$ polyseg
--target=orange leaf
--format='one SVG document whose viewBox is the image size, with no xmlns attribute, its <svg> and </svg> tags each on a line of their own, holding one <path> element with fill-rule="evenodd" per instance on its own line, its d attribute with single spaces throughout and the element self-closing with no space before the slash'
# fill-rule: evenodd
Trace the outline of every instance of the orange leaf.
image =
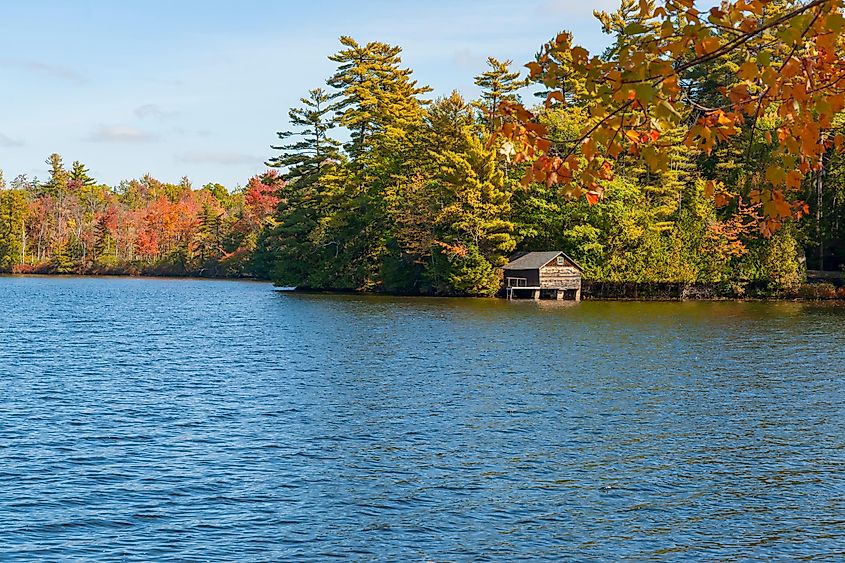
<svg viewBox="0 0 845 563">
<path fill-rule="evenodd" d="M 560 91 L 556 90 L 550 92 L 547 96 L 545 102 L 545 107 L 547 108 L 551 107 L 553 99 L 560 103 L 565 104 L 565 99 L 563 93 Z"/>
<path fill-rule="evenodd" d="M 585 49 L 579 46 L 575 46 L 577 47 L 572 48 L 570 52 L 574 63 L 578 64 L 582 64 L 586 63 L 589 56 L 589 52 Z"/>
<path fill-rule="evenodd" d="M 591 139 L 586 139 L 582 145 L 582 150 L 584 157 L 588 160 L 593 160 L 596 155 L 596 149 L 595 142 Z"/>
<path fill-rule="evenodd" d="M 803 175 L 800 171 L 796 170 L 790 170 L 786 175 L 786 183 L 787 187 L 792 189 L 796 189 L 800 188 L 803 177 Z"/>
<path fill-rule="evenodd" d="M 551 147 L 551 142 L 548 140 L 543 138 L 539 138 L 536 142 L 537 149 L 544 153 L 548 153 Z"/>
<path fill-rule="evenodd" d="M 536 62 L 531 62 L 525 65 L 529 69 L 531 78 L 535 78 L 537 76 L 542 72 L 542 68 L 540 64 Z"/>
<path fill-rule="evenodd" d="M 696 55 L 701 56 L 706 55 L 714 52 L 720 48 L 721 43 L 717 37 L 707 37 L 696 43 L 695 47 Z"/>
</svg>

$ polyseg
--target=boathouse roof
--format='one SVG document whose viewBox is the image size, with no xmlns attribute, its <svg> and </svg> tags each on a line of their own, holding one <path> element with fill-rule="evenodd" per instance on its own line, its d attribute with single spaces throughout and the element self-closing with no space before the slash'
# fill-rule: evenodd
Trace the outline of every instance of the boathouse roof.
<svg viewBox="0 0 845 563">
<path fill-rule="evenodd" d="M 518 255 L 502 268 L 506 270 L 523 270 L 540 269 L 559 256 L 563 256 L 576 267 L 579 271 L 583 271 L 582 267 L 570 257 L 561 251 L 547 251 L 543 252 L 530 252 L 520 255 Z"/>
</svg>

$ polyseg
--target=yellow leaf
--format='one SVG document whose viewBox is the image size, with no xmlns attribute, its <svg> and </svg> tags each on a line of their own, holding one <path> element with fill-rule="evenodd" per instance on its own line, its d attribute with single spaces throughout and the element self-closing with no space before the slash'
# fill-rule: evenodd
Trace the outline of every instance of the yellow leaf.
<svg viewBox="0 0 845 563">
<path fill-rule="evenodd" d="M 770 165 L 766 170 L 765 177 L 767 181 L 774 185 L 778 185 L 783 184 L 786 178 L 786 174 L 784 170 L 780 166 L 774 165 Z"/>
<path fill-rule="evenodd" d="M 656 149 L 650 145 L 644 147 L 641 154 L 643 159 L 651 170 L 656 171 L 658 167 L 658 157 Z"/>
<path fill-rule="evenodd" d="M 718 125 L 723 126 L 728 126 L 734 124 L 734 120 L 727 114 L 723 112 L 719 112 L 717 121 Z"/>
<path fill-rule="evenodd" d="M 742 64 L 737 73 L 738 77 L 743 80 L 753 81 L 757 79 L 758 73 L 758 67 L 753 61 L 747 61 Z"/>
</svg>

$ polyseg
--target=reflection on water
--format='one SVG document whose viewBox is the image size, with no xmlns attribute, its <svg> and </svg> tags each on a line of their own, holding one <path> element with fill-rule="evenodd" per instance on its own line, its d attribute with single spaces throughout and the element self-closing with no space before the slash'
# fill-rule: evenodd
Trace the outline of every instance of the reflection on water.
<svg viewBox="0 0 845 563">
<path fill-rule="evenodd" d="M 266 284 L 173 280 L 0 277 L 0 558 L 125 560 L 320 559 L 339 554 L 355 560 L 670 559 L 845 557 L 844 308 L 794 303 L 700 303 L 542 302 L 277 294 Z"/>
</svg>

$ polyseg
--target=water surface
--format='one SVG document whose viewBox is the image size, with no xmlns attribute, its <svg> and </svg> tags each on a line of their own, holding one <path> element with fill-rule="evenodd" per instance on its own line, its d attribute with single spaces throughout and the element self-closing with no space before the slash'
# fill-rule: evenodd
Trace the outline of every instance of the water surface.
<svg viewBox="0 0 845 563">
<path fill-rule="evenodd" d="M 277 294 L 267 284 L 185 280 L 0 277 L 0 559 L 129 561 L 322 560 L 338 555 L 352 560 L 453 561 L 690 559 L 845 558 L 845 308 L 797 303 L 572 303 Z"/>
</svg>

